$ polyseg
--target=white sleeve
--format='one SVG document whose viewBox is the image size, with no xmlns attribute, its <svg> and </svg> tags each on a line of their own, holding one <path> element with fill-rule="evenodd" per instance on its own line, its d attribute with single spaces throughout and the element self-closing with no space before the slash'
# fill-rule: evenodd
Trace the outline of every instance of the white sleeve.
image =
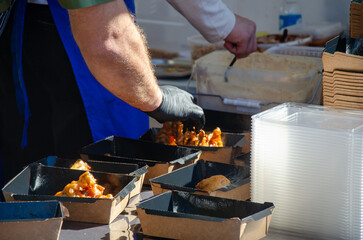
<svg viewBox="0 0 363 240">
<path fill-rule="evenodd" d="M 235 24 L 235 16 L 231 10 L 220 0 L 167 0 L 170 4 L 188 20 L 204 37 L 207 40 L 212 43 L 218 42 L 224 39 L 229 35 L 233 28 Z"/>
</svg>

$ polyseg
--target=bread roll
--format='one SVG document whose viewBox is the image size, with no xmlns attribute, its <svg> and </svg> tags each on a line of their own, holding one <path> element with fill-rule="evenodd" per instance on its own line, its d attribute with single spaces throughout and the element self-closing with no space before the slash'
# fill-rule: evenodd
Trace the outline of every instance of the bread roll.
<svg viewBox="0 0 363 240">
<path fill-rule="evenodd" d="M 215 175 L 208 178 L 204 179 L 197 184 L 196 187 L 199 190 L 211 192 L 221 188 L 230 184 L 231 184 L 230 180 L 224 176 L 222 175 Z"/>
</svg>

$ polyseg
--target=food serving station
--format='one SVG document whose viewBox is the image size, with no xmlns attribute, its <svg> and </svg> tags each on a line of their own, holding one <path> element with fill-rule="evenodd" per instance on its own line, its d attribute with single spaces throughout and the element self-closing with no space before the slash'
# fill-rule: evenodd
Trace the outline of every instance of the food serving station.
<svg viewBox="0 0 363 240">
<path fill-rule="evenodd" d="M 45 239 L 58 240 L 81 239 L 93 240 L 148 239 L 230 239 L 243 240 L 264 239 L 268 240 L 335 239 L 363 239 L 362 179 L 363 175 L 363 57 L 345 52 L 349 38 L 343 33 L 330 37 L 325 47 L 307 46 L 314 38 L 304 33 L 302 38 L 284 38 L 288 41 L 270 45 L 261 43 L 258 50 L 245 58 L 235 61 L 233 55 L 220 46 L 203 44 L 198 41 L 193 42 L 191 62 L 174 59 L 152 59 L 159 85 L 173 85 L 190 92 L 205 112 L 206 124 L 200 132 L 185 128 L 181 122 L 160 124 L 150 119 L 150 129 L 137 139 L 110 136 L 83 147 L 71 157 L 61 156 L 48 156 L 28 165 L 1 189 L 6 202 L 0 202 L 0 239 Z M 263 39 L 271 39 L 272 36 L 265 35 Z"/>
</svg>

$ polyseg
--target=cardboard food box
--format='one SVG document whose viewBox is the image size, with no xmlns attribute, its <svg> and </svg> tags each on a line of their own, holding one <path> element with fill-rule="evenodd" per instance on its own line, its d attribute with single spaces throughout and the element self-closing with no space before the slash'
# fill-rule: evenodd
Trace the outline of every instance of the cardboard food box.
<svg viewBox="0 0 363 240">
<path fill-rule="evenodd" d="M 104 194 L 112 194 L 115 198 L 109 199 L 71 197 L 66 197 L 54 196 L 58 191 L 62 191 L 65 186 L 73 181 L 77 181 L 80 175 L 86 171 L 49 167 L 38 163 L 34 163 L 29 165 L 8 183 L 2 189 L 6 202 L 17 201 L 33 201 L 56 200 L 60 201 L 69 211 L 69 217 L 64 220 L 108 224 L 114 220 L 126 207 L 129 201 L 131 192 L 135 187 L 136 177 L 127 175 L 106 173 L 96 172 L 92 172 L 93 176 L 97 179 L 97 183 L 105 188 Z"/>
<path fill-rule="evenodd" d="M 137 204 L 137 211 L 144 235 L 175 239 L 201 239 L 210 240 L 214 239 L 245 240 L 261 239 L 267 235 L 274 206 L 271 202 L 262 204 L 251 202 L 234 200 L 176 191 L 169 191 L 148 199 Z"/>
<path fill-rule="evenodd" d="M 135 183 L 136 188 L 132 190 L 129 197 L 133 197 L 141 192 L 145 176 L 148 170 L 147 169 L 148 167 L 146 163 L 133 163 L 135 164 L 127 163 L 121 163 L 101 161 L 96 161 L 90 160 L 85 162 L 91 167 L 92 171 L 104 172 L 108 173 L 121 174 L 126 174 L 137 177 L 137 181 Z M 53 167 L 57 167 L 69 169 L 78 159 L 69 159 L 61 158 L 54 156 L 49 156 L 38 161 L 38 162 L 47 166 Z"/>
<path fill-rule="evenodd" d="M 231 163 L 234 156 L 240 155 L 242 148 L 247 142 L 245 134 L 239 133 L 228 133 L 222 132 L 222 141 L 225 147 L 214 147 L 192 146 L 181 146 L 184 147 L 200 150 L 202 151 L 200 158 L 205 160 L 226 163 Z M 160 129 L 161 128 L 151 128 L 144 134 L 140 138 L 140 140 L 156 142 L 156 136 Z M 205 133 L 210 133 L 209 131 Z"/>
<path fill-rule="evenodd" d="M 152 189 L 154 195 L 171 190 L 177 190 L 199 194 L 207 195 L 238 200 L 246 200 L 250 199 L 250 168 L 228 164 L 200 160 L 196 163 L 185 167 L 150 180 Z M 223 175 L 231 181 L 231 184 L 211 192 L 198 190 L 196 186 L 199 182 L 214 175 Z"/>
<path fill-rule="evenodd" d="M 0 239 L 40 239 L 55 240 L 59 239 L 59 236 L 64 218 L 66 213 L 59 201 L 35 201 L 33 202 L 0 202 Z"/>
<path fill-rule="evenodd" d="M 199 159 L 201 152 L 202 151 L 183 147 L 175 147 L 144 141 L 120 137 L 112 136 L 105 139 L 86 146 L 81 149 L 81 157 L 85 160 L 101 160 L 111 162 L 134 163 L 145 163 L 149 166 L 148 171 L 145 177 L 144 183 L 149 185 L 149 179 L 165 174 L 179 168 L 193 163 Z"/>
<path fill-rule="evenodd" d="M 362 81 L 363 71 L 363 57 L 352 54 L 347 54 L 350 44 L 347 44 L 347 40 L 344 35 L 340 35 L 327 43 L 322 56 L 324 69 L 323 80 L 323 105 L 336 108 L 351 109 L 363 109 L 363 102 L 362 98 L 363 94 L 363 85 Z M 357 47 L 350 50 L 355 53 L 354 49 L 359 48 L 359 43 Z"/>
<path fill-rule="evenodd" d="M 327 43 L 322 56 L 322 60 L 324 71 L 329 72 L 333 72 L 339 70 L 350 72 L 363 72 L 363 56 L 354 55 L 345 53 L 346 51 L 346 40 L 342 36 L 338 36 L 328 42 Z"/>
</svg>

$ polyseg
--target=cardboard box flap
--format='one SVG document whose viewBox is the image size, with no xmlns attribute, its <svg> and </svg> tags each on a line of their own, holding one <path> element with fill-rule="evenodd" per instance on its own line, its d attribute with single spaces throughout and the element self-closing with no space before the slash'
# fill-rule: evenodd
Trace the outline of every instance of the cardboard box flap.
<svg viewBox="0 0 363 240">
<path fill-rule="evenodd" d="M 272 210 L 275 206 L 271 203 L 266 203 L 262 204 L 250 202 L 208 196 L 178 191 L 169 191 L 145 200 L 137 204 L 136 206 L 144 210 L 148 214 L 173 217 L 194 219 L 206 221 L 218 222 L 222 222 L 232 218 L 238 218 L 240 221 L 257 220 L 272 214 Z"/>
<path fill-rule="evenodd" d="M 192 160 L 196 160 L 201 153 L 201 151 L 197 151 L 197 152 L 192 153 L 186 156 L 178 158 L 178 159 L 171 161 L 168 163 L 173 164 L 178 163 L 182 165 L 186 164 L 187 162 L 191 162 Z"/>
<path fill-rule="evenodd" d="M 213 147 L 193 146 L 182 146 L 184 147 L 196 149 L 204 151 L 217 151 L 222 148 L 231 147 L 243 147 L 247 142 L 246 136 L 240 133 L 232 133 L 222 132 L 222 140 L 224 144 L 224 147 Z M 160 130 L 160 128 L 151 128 L 146 132 L 139 138 L 140 140 L 145 141 L 155 142 L 156 140 L 156 135 Z"/>
<path fill-rule="evenodd" d="M 146 163 L 123 163 L 111 162 L 101 161 L 87 160 L 87 164 L 91 167 L 92 171 L 112 173 L 119 174 L 127 174 L 131 175 L 140 176 L 146 173 L 148 167 Z M 38 162 L 46 166 L 64 168 L 69 169 L 78 159 L 70 159 L 60 158 L 56 156 L 49 156 L 38 161 Z"/>
<path fill-rule="evenodd" d="M 167 174 L 152 179 L 151 178 L 149 182 L 159 184 L 164 189 L 177 190 L 181 190 L 191 192 L 198 191 L 195 187 L 200 181 L 206 178 L 210 177 L 214 175 L 223 175 L 228 178 L 231 182 L 231 184 L 217 190 L 225 192 L 238 187 L 250 182 L 250 170 L 248 167 L 244 167 L 235 165 L 200 160 L 194 164 L 184 167 Z"/>
<path fill-rule="evenodd" d="M 140 177 L 141 176 L 147 173 L 148 172 L 147 168 L 149 167 L 147 165 L 134 171 L 129 173 L 129 175 L 132 175 Z"/>
<path fill-rule="evenodd" d="M 263 204 L 266 208 L 255 213 L 249 216 L 242 219 L 243 222 L 251 221 L 257 221 L 271 214 L 274 209 L 274 207 L 273 203 L 267 202 L 266 202 Z"/>
<path fill-rule="evenodd" d="M 7 222 L 14 221 L 12 222 L 27 221 L 39 221 L 51 218 L 59 218 L 57 217 L 63 218 L 63 212 L 61 207 L 60 202 L 53 200 L 55 201 L 46 201 L 24 202 L 0 202 L 0 222 Z"/>
<path fill-rule="evenodd" d="M 328 53 L 333 54 L 336 52 L 344 52 L 345 54 L 346 48 L 346 40 L 345 38 L 341 38 L 341 36 L 337 36 L 326 43 L 326 47 L 324 48 L 323 52 L 327 52 Z"/>
<path fill-rule="evenodd" d="M 183 147 L 176 147 L 149 142 L 115 136 L 112 136 L 89 145 L 82 148 L 81 153 L 82 158 L 96 160 L 102 160 L 114 162 L 126 162 L 130 163 L 137 162 L 145 162 L 151 167 L 158 163 L 178 163 L 183 164 L 188 161 L 192 161 L 198 158 L 201 152 L 197 150 Z"/>
<path fill-rule="evenodd" d="M 45 166 L 39 163 L 33 163 L 28 166 L 8 183 L 2 189 L 5 197 L 9 196 L 16 200 L 22 201 L 47 200 L 53 200 L 77 202 L 82 202 L 93 203 L 97 201 L 110 201 L 110 199 L 85 198 L 61 197 L 54 196 L 57 192 L 63 190 L 64 187 L 71 182 L 78 179 L 81 174 L 85 172 L 81 170 L 74 170 L 62 168 L 57 168 Z M 111 193 L 115 198 L 120 197 L 125 198 L 135 187 L 136 177 L 127 175 L 96 172 L 92 172 L 98 183 L 105 188 L 104 194 Z"/>
</svg>

